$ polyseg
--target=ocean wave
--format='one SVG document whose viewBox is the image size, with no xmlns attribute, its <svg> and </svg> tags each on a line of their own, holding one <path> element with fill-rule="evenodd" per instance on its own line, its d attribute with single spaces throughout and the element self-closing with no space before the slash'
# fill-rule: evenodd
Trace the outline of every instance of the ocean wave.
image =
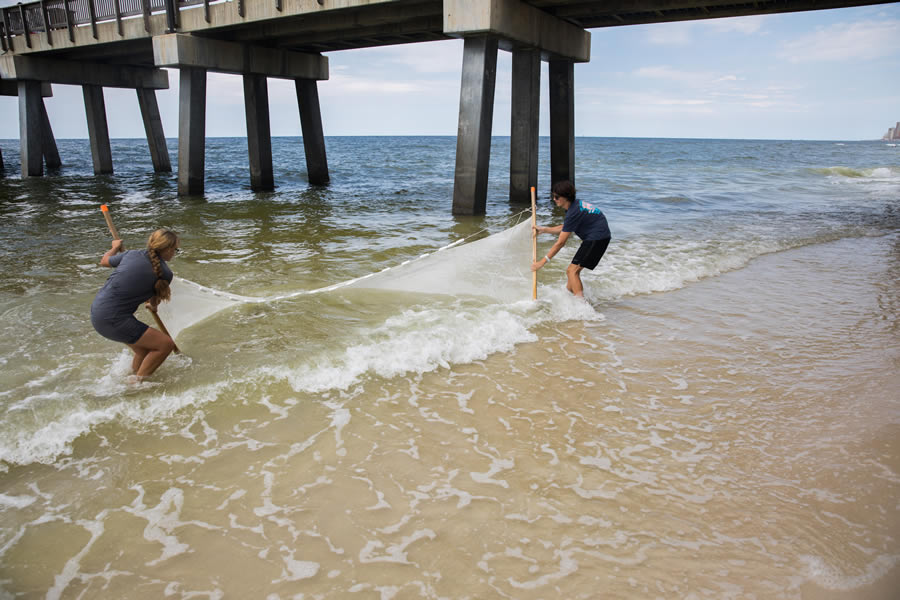
<svg viewBox="0 0 900 600">
<path fill-rule="evenodd" d="M 894 180 L 900 178 L 900 167 L 886 166 L 867 168 L 853 168 L 841 166 L 835 166 L 831 167 L 811 169 L 811 172 L 822 175 L 856 179 Z"/>
<path fill-rule="evenodd" d="M 159 394 L 151 393 L 159 384 L 148 382 L 136 385 L 126 383 L 126 377 L 130 372 L 131 354 L 124 349 L 111 360 L 107 373 L 97 380 L 87 389 L 88 381 L 82 386 L 55 393 L 55 408 L 48 413 L 42 410 L 34 419 L 41 419 L 28 426 L 20 423 L 17 431 L 6 431 L 0 440 L 0 461 L 15 465 L 36 463 L 51 464 L 61 456 L 71 454 L 75 440 L 99 426 L 111 422 L 120 422 L 136 424 L 149 424 L 168 418 L 189 406 L 199 406 L 215 401 L 229 384 L 225 382 L 195 387 L 176 393 L 166 392 Z M 117 397 L 116 401 L 109 403 L 111 397 Z"/>
<path fill-rule="evenodd" d="M 438 252 L 356 281 L 353 286 L 338 284 L 312 293 L 345 290 L 353 296 L 369 286 L 385 291 L 415 292 L 416 306 L 405 306 L 375 322 L 342 320 L 334 325 L 343 331 L 327 347 L 306 352 L 265 355 L 266 362 L 229 372 L 222 381 L 172 391 L 168 384 L 155 391 L 153 382 L 133 391 L 125 382 L 130 370 L 130 354 L 123 349 L 100 376 L 68 362 L 21 386 L 9 399 L 8 410 L 34 418 L 5 424 L 0 449 L 0 460 L 11 464 L 50 463 L 72 451 L 73 441 L 106 422 L 151 423 L 170 418 L 182 409 L 218 401 L 222 392 L 240 381 L 266 379 L 287 383 L 296 392 L 312 394 L 349 389 L 373 379 L 415 376 L 484 360 L 495 353 L 512 352 L 518 344 L 538 341 L 537 327 L 555 322 L 603 320 L 603 305 L 630 296 L 676 290 L 697 281 L 742 268 L 757 257 L 805 245 L 821 243 L 849 235 L 845 230 L 787 238 L 754 237 L 745 226 L 740 236 L 721 231 L 712 239 L 689 239 L 672 234 L 616 239 L 596 271 L 582 273 L 589 304 L 565 291 L 565 268 L 577 245 L 570 243 L 550 265 L 539 272 L 538 302 L 531 301 L 530 229 L 526 224 L 476 243 L 460 246 L 456 252 Z M 188 321 L 171 323 L 179 331 L 209 317 L 217 310 L 248 303 L 277 302 L 310 296 L 307 292 L 264 298 L 243 297 L 196 286 L 198 295 L 193 301 L 202 303 L 204 294 L 216 297 L 212 313 L 198 309 Z M 192 360 L 182 355 L 168 359 L 167 368 L 187 372 Z M 279 318 L 292 319 L 291 310 L 302 311 L 310 306 L 301 301 L 288 310 L 273 311 Z"/>
<path fill-rule="evenodd" d="M 516 345 L 539 340 L 532 328 L 542 323 L 575 320 L 596 321 L 604 316 L 587 302 L 572 296 L 560 289 L 541 289 L 542 300 L 535 302 L 527 300 L 509 304 L 468 307 L 457 303 L 437 308 L 410 309 L 386 320 L 383 324 L 359 333 L 359 337 L 367 341 L 332 352 L 325 352 L 297 365 L 286 364 L 260 368 L 261 373 L 274 379 L 287 381 L 296 392 L 318 393 L 334 390 L 346 390 L 370 377 L 390 378 L 412 374 L 416 375 L 484 360 L 494 353 L 512 351 Z"/>
</svg>

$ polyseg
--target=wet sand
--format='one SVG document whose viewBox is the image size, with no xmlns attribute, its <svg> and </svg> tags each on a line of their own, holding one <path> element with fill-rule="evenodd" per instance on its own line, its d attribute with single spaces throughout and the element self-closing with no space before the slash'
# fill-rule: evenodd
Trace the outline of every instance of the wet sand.
<svg viewBox="0 0 900 600">
<path fill-rule="evenodd" d="M 764 256 L 742 269 L 677 290 L 596 306 L 603 319 L 537 326 L 538 340 L 474 363 L 417 375 L 369 379 L 348 389 L 315 394 L 295 390 L 286 376 L 225 381 L 215 403 L 185 409 L 163 424 L 109 424 L 76 441 L 74 455 L 47 466 L 12 467 L 0 480 L 2 515 L 0 586 L 9 593 L 57 598 L 257 597 L 262 598 L 860 598 L 893 599 L 900 549 L 900 237 L 850 239 Z"/>
</svg>

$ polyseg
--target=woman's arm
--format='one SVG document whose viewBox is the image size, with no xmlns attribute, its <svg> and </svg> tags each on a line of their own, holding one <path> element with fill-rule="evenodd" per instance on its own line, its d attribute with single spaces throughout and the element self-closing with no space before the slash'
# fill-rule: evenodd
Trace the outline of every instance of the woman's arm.
<svg viewBox="0 0 900 600">
<path fill-rule="evenodd" d="M 105 253 L 101 259 L 100 264 L 105 267 L 113 267 L 109 262 L 109 258 L 117 254 L 123 250 L 123 241 L 119 239 L 112 240 L 111 249 Z"/>
<path fill-rule="evenodd" d="M 150 311 L 156 313 L 158 308 L 159 302 L 159 298 L 154 295 L 149 298 L 145 303 L 145 307 Z"/>
</svg>

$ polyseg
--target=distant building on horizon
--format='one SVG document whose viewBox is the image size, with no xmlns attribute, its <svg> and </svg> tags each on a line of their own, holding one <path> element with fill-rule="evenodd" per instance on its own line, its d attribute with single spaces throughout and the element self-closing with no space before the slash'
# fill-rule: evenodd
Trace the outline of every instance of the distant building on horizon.
<svg viewBox="0 0 900 600">
<path fill-rule="evenodd" d="M 883 136 L 882 141 L 895 141 L 900 140 L 900 122 L 897 122 L 896 126 L 888 129 L 887 133 Z"/>
</svg>

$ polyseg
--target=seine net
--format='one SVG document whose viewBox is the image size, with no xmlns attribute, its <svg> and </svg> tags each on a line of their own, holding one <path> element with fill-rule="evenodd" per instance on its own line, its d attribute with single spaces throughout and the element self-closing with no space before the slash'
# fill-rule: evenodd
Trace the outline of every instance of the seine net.
<svg viewBox="0 0 900 600">
<path fill-rule="evenodd" d="M 505 303 L 531 299 L 531 231 L 530 220 L 526 219 L 520 223 L 490 236 L 468 242 L 464 239 L 381 271 L 326 287 L 264 297 L 243 296 L 217 290 L 177 277 L 172 281 L 172 300 L 159 306 L 159 314 L 173 338 L 185 329 L 223 310 L 245 303 L 271 303 L 298 296 L 330 292 L 344 288 L 393 290 L 413 293 L 482 297 Z"/>
</svg>

